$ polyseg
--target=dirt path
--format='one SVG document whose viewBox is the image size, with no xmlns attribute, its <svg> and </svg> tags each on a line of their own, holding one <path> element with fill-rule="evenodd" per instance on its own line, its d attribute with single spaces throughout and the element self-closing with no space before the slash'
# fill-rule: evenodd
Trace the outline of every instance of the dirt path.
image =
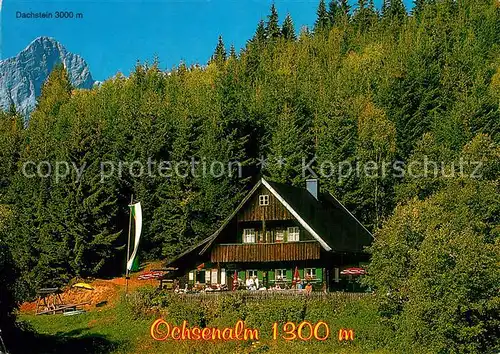
<svg viewBox="0 0 500 354">
<path fill-rule="evenodd" d="M 88 302 L 89 304 L 82 306 L 85 310 L 90 311 L 105 306 L 114 305 L 119 297 L 119 294 L 125 290 L 125 277 L 120 277 L 111 279 L 97 279 L 90 281 L 81 280 L 92 286 L 94 290 L 83 289 L 79 288 L 71 288 L 63 289 L 61 296 L 64 303 L 68 303 L 75 304 Z M 157 262 L 146 264 L 144 269 L 131 275 L 129 281 L 129 292 L 147 285 L 158 286 L 157 280 L 138 280 L 139 275 L 144 271 L 160 268 L 161 264 Z M 20 312 L 25 313 L 34 313 L 36 308 L 36 301 L 23 303 L 20 307 Z"/>
</svg>

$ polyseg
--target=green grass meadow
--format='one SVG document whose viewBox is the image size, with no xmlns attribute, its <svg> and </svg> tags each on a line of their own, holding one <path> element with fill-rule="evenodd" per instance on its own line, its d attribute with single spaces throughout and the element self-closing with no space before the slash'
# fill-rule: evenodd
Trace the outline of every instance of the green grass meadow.
<svg viewBox="0 0 500 354">
<path fill-rule="evenodd" d="M 17 318 L 24 331 L 16 346 L 9 349 L 15 353 L 180 353 L 239 353 L 243 354 L 264 353 L 282 354 L 297 353 L 389 353 L 393 352 L 384 348 L 383 339 L 378 348 L 376 336 L 385 336 L 374 327 L 375 314 L 372 307 L 364 300 L 348 303 L 338 311 L 331 311 L 331 303 L 326 303 L 323 309 L 318 303 L 310 304 L 308 312 L 301 315 L 311 322 L 330 312 L 333 317 L 325 318 L 331 329 L 330 337 L 325 341 L 310 340 L 306 341 L 301 340 L 287 341 L 279 337 L 274 341 L 271 336 L 273 321 L 299 320 L 292 307 L 294 302 L 300 307 L 303 303 L 303 299 L 289 300 L 280 308 L 273 312 L 268 311 L 275 306 L 275 302 L 270 300 L 260 304 L 258 309 L 263 312 L 247 313 L 245 321 L 248 328 L 258 328 L 260 332 L 259 341 L 175 341 L 171 339 L 164 341 L 156 341 L 150 337 L 150 328 L 155 319 L 161 317 L 174 325 L 184 318 L 188 319 L 190 326 L 198 325 L 196 317 L 192 316 L 196 308 L 205 313 L 204 323 L 209 327 L 229 327 L 235 323 L 243 308 L 220 312 L 217 308 L 232 308 L 231 301 L 226 299 L 201 306 L 195 302 L 177 302 L 171 299 L 169 304 L 163 304 L 164 308 L 147 313 L 137 305 L 138 297 L 133 294 L 128 298 L 122 297 L 116 306 L 98 309 L 76 316 L 52 315 L 39 316 L 22 314 Z M 355 340 L 339 342 L 337 328 L 344 324 L 351 324 L 355 332 Z M 211 313 L 206 309 L 213 308 Z"/>
</svg>

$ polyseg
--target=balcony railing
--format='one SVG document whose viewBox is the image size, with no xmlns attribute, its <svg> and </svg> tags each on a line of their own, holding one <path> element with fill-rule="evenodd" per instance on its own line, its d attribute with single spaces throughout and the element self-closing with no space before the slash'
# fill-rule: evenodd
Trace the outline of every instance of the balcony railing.
<svg viewBox="0 0 500 354">
<path fill-rule="evenodd" d="M 303 241 L 299 242 L 273 243 L 260 243 L 252 244 L 248 243 L 238 244 L 221 244 L 217 245 L 212 249 L 211 256 L 211 262 L 258 262 L 281 261 L 311 260 L 320 258 L 320 246 L 318 242 L 314 241 Z"/>
</svg>

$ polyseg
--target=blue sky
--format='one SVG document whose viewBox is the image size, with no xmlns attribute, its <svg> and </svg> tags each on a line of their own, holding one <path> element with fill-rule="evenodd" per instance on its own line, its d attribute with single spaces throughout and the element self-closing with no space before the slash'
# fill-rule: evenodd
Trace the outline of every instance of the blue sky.
<svg viewBox="0 0 500 354">
<path fill-rule="evenodd" d="M 259 20 L 266 17 L 272 0 L 152 0 L 148 1 L 130 0 L 78 0 L 53 0 L 49 1 L 27 0 L 0 0 L 1 20 L 1 59 L 14 56 L 38 36 L 51 36 L 63 44 L 69 51 L 81 55 L 88 63 L 94 79 L 104 80 L 119 71 L 128 76 L 137 61 L 151 61 L 157 54 L 162 68 L 171 68 L 182 60 L 189 64 L 194 63 L 206 63 L 214 50 L 219 33 L 223 36 L 227 49 L 231 43 L 239 50 L 252 35 Z M 281 22 L 287 13 L 291 14 L 297 30 L 304 25 L 310 26 L 314 23 L 316 10 L 319 0 L 275 0 Z M 83 19 L 18 19 L 15 14 L 19 12 L 44 12 L 67 11 L 83 14 Z"/>
</svg>

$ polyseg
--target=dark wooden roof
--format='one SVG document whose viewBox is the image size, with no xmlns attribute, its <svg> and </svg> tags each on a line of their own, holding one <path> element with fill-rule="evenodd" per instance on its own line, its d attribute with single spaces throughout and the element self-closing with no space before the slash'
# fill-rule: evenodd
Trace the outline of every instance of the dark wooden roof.
<svg viewBox="0 0 500 354">
<path fill-rule="evenodd" d="M 273 182 L 267 182 L 300 216 L 330 247 L 334 251 L 361 252 L 365 246 L 370 245 L 373 237 L 371 233 L 334 197 L 329 193 L 318 193 L 318 200 L 305 189 Z"/>
</svg>

